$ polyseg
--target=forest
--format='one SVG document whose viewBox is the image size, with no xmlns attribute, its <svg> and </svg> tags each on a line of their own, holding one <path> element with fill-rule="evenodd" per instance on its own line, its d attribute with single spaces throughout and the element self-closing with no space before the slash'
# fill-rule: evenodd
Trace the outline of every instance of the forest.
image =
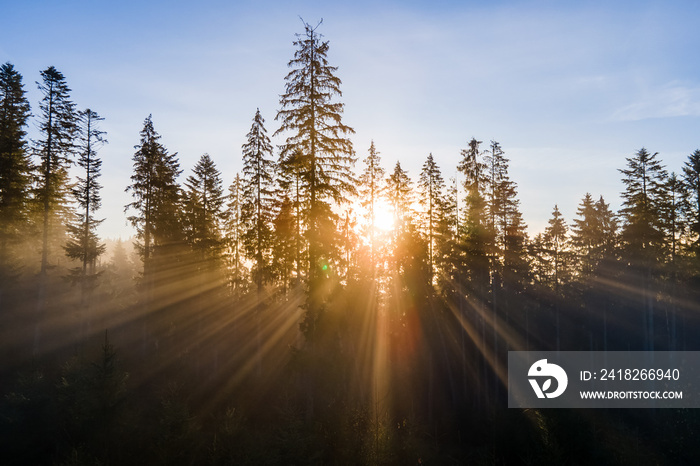
<svg viewBox="0 0 700 466">
<path fill-rule="evenodd" d="M 409 174 L 398 161 L 386 170 L 380 147 L 354 148 L 354 130 L 344 122 L 340 77 L 328 58 L 329 42 L 308 23 L 297 39 L 272 126 L 257 110 L 242 148 L 242 170 L 226 188 L 213 157 L 205 153 L 188 173 L 161 139 L 152 116 L 146 117 L 132 154 L 133 172 L 124 187 L 133 201 L 123 208 L 137 235 L 132 241 L 108 241 L 98 236 L 102 192 L 100 150 L 110 136 L 101 129 L 103 118 L 93 108 L 78 109 L 65 76 L 53 65 L 40 72 L 38 106 L 30 106 L 21 73 L 9 62 L 0 67 L 0 463 L 9 465 L 230 464 L 695 464 L 700 457 L 700 415 L 692 409 L 507 409 L 507 351 L 518 350 L 637 351 L 700 350 L 700 149 L 690 153 L 684 165 L 670 172 L 654 149 L 639 148 L 620 161 L 621 209 L 615 213 L 604 197 L 586 192 L 569 222 L 554 204 L 547 228 L 534 236 L 528 235 L 506 152 L 499 142 L 468 139 L 445 176 L 429 153 L 419 173 Z M 36 127 L 37 138 L 28 138 L 29 125 Z"/>
</svg>

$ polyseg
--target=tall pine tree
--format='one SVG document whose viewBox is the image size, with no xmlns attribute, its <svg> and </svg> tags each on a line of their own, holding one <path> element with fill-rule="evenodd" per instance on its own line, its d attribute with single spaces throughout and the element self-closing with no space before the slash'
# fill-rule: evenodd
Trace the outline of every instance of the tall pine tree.
<svg viewBox="0 0 700 466">
<path fill-rule="evenodd" d="M 243 184 L 241 213 L 245 231 L 243 238 L 243 243 L 247 257 L 254 262 L 252 273 L 258 292 L 262 291 L 263 284 L 271 279 L 271 273 L 273 238 L 273 233 L 272 229 L 275 187 L 273 177 L 276 172 L 275 164 L 272 158 L 272 146 L 264 125 L 264 120 L 258 108 L 255 114 L 251 128 L 247 136 L 247 141 L 243 146 Z"/>
<path fill-rule="evenodd" d="M 369 245 L 370 251 L 369 256 L 371 276 L 374 276 L 377 264 L 377 260 L 376 256 L 377 250 L 376 235 L 377 237 L 376 218 L 376 207 L 382 198 L 385 190 L 384 177 L 385 172 L 381 165 L 381 159 L 372 140 L 369 150 L 369 154 L 364 160 L 365 167 L 359 179 L 359 189 L 360 203 L 366 213 L 366 219 L 369 236 Z"/>
<path fill-rule="evenodd" d="M 4 285 L 9 282 L 13 267 L 10 263 L 10 246 L 21 238 L 22 230 L 26 225 L 30 186 L 31 166 L 27 151 L 26 130 L 27 121 L 30 115 L 30 107 L 22 81 L 22 77 L 9 62 L 0 66 L 0 284 L 0 303 L 2 299 Z"/>
<path fill-rule="evenodd" d="M 164 146 L 159 142 L 160 136 L 154 129 L 151 114 L 144 120 L 144 126 L 140 134 L 141 139 L 133 158 L 133 173 L 131 177 L 132 184 L 125 189 L 132 194 L 134 201 L 127 205 L 126 209 L 135 212 L 127 218 L 137 230 L 137 236 L 140 240 L 139 251 L 144 262 L 144 276 L 150 272 L 151 260 L 156 250 L 181 240 L 179 207 L 180 201 L 180 189 L 177 178 L 181 172 L 176 153 L 169 154 Z"/>
<path fill-rule="evenodd" d="M 225 215 L 225 255 L 227 264 L 228 280 L 232 295 L 237 298 L 241 296 L 247 289 L 247 272 L 244 262 L 243 242 L 244 228 L 241 210 L 243 193 L 243 181 L 238 172 L 228 190 L 227 201 Z"/>
<path fill-rule="evenodd" d="M 625 190 L 622 194 L 623 206 L 620 213 L 623 219 L 622 234 L 623 247 L 630 266 L 628 271 L 630 280 L 640 288 L 642 327 L 641 334 L 645 350 L 653 350 L 656 337 L 655 323 L 656 317 L 655 307 L 656 301 L 655 283 L 659 270 L 657 266 L 664 256 L 664 237 L 661 212 L 667 175 L 666 171 L 658 158 L 658 153 L 651 153 L 643 147 L 632 157 L 627 158 L 627 168 L 618 170 L 622 173 Z"/>
<path fill-rule="evenodd" d="M 222 223 L 224 216 L 224 206 L 225 200 L 220 173 L 211 157 L 205 153 L 201 157 L 184 183 L 186 188 L 183 193 L 184 223 L 186 239 L 199 255 L 199 259 L 209 262 L 217 259 L 221 256 L 222 240 Z"/>
<path fill-rule="evenodd" d="M 40 159 L 37 176 L 38 180 L 36 196 L 42 216 L 42 237 L 41 274 L 46 275 L 50 252 L 50 236 L 57 223 L 65 222 L 65 213 L 69 190 L 68 169 L 71 156 L 74 150 L 73 144 L 77 129 L 75 105 L 70 99 L 70 89 L 67 85 L 65 78 L 55 67 L 51 66 L 41 72 L 42 82 L 37 85 L 43 96 L 39 106 L 40 112 L 38 128 L 40 133 L 40 138 L 36 143 L 35 150 Z"/>
<path fill-rule="evenodd" d="M 468 148 L 461 151 L 462 159 L 457 167 L 464 177 L 463 187 L 465 192 L 464 213 L 462 223 L 463 227 L 462 244 L 465 254 L 465 268 L 469 274 L 469 287 L 472 295 L 476 295 L 480 300 L 485 300 L 488 287 L 489 275 L 489 258 L 490 246 L 493 240 L 493 230 L 489 227 L 485 194 L 488 182 L 486 165 L 481 159 L 480 145 L 482 142 L 472 138 L 468 144 Z"/>
<path fill-rule="evenodd" d="M 413 198 L 412 183 L 407 173 L 401 166 L 398 160 L 393 171 L 387 179 L 386 194 L 394 216 L 394 227 L 395 235 L 399 233 L 406 228 L 409 223 L 412 223 L 412 208 Z"/>
<path fill-rule="evenodd" d="M 108 141 L 104 138 L 105 132 L 99 129 L 99 122 L 105 119 L 89 108 L 79 113 L 78 138 L 77 148 L 78 152 L 78 158 L 77 163 L 84 172 L 78 176 L 78 180 L 73 192 L 76 201 L 81 210 L 78 214 L 79 221 L 69 225 L 70 238 L 64 248 L 68 257 L 80 262 L 80 266 L 71 271 L 72 278 L 80 282 L 82 299 L 85 300 L 85 292 L 96 276 L 95 267 L 96 260 L 105 250 L 105 245 L 100 243 L 95 229 L 103 221 L 95 219 L 95 213 L 101 206 L 100 190 L 102 186 L 98 182 L 102 161 L 97 155 L 97 150 Z"/>
<path fill-rule="evenodd" d="M 281 148 L 281 157 L 298 157 L 302 183 L 308 200 L 306 214 L 309 267 L 309 282 L 312 286 L 334 254 L 336 233 L 335 226 L 336 217 L 331 208 L 331 202 L 339 203 L 355 192 L 351 168 L 355 161 L 351 141 L 345 136 L 354 133 L 353 129 L 342 122 L 343 104 L 334 100 L 343 95 L 340 89 L 341 81 L 336 75 L 337 68 L 329 64 L 327 56 L 330 43 L 321 40 L 321 35 L 316 32 L 317 27 L 304 23 L 305 32 L 298 35 L 294 45 L 298 48 L 288 66 L 293 70 L 285 77 L 286 89 L 280 100 L 281 107 L 275 119 L 280 121 L 280 127 L 275 134 L 288 134 Z"/>
<path fill-rule="evenodd" d="M 686 216 L 689 222 L 691 250 L 696 258 L 696 273 L 700 273 L 700 149 L 699 149 L 690 154 L 683 167 L 683 180 L 686 187 L 687 193 Z"/>
<path fill-rule="evenodd" d="M 421 171 L 418 184 L 420 195 L 420 203 L 423 209 L 423 221 L 422 230 L 427 239 L 428 251 L 428 263 L 429 283 L 432 284 L 435 271 L 436 256 L 440 248 L 437 246 L 446 239 L 442 237 L 441 224 L 445 223 L 445 198 L 444 196 L 445 184 L 439 168 L 435 162 L 431 152 L 426 160 Z"/>
</svg>

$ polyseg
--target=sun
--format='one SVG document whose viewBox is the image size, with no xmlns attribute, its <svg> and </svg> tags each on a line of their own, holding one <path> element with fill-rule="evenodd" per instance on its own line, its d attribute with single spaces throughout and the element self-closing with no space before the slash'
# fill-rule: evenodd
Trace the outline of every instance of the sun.
<svg viewBox="0 0 700 466">
<path fill-rule="evenodd" d="M 364 243 L 368 244 L 373 240 L 377 246 L 381 243 L 388 241 L 395 226 L 395 217 L 394 212 L 390 204 L 385 199 L 380 199 L 374 202 L 373 210 L 374 214 L 373 223 L 370 206 L 354 205 L 354 215 L 355 220 L 353 229 L 356 235 L 361 238 Z"/>
<path fill-rule="evenodd" d="M 374 204 L 374 226 L 377 231 L 384 232 L 388 232 L 394 230 L 394 212 L 389 203 L 384 200 L 380 200 Z"/>
</svg>

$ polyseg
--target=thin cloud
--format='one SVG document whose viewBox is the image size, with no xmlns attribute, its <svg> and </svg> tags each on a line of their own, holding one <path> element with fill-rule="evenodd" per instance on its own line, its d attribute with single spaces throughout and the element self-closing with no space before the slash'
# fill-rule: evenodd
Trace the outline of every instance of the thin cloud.
<svg viewBox="0 0 700 466">
<path fill-rule="evenodd" d="M 690 116 L 700 116 L 700 86 L 688 86 L 677 83 L 669 83 L 658 89 L 646 92 L 635 102 L 619 109 L 613 113 L 612 119 L 616 121 L 636 121 L 655 118 L 666 118 Z"/>
</svg>

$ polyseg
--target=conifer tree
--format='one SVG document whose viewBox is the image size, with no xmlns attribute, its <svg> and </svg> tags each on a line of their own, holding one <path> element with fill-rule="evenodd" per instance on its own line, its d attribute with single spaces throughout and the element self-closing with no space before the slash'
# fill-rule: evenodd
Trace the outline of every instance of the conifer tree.
<svg viewBox="0 0 700 466">
<path fill-rule="evenodd" d="M 485 195 L 488 184 L 487 171 L 487 166 L 481 159 L 481 154 L 479 147 L 482 142 L 472 138 L 468 148 L 461 151 L 462 159 L 458 166 L 458 171 L 464 175 L 463 187 L 466 194 L 463 210 L 464 216 L 462 223 L 464 232 L 462 242 L 465 253 L 465 265 L 470 275 L 469 280 L 471 284 L 472 293 L 484 299 L 488 285 L 489 269 L 489 246 L 493 239 L 493 230 L 489 228 L 489 223 L 487 217 L 487 207 Z"/>
<path fill-rule="evenodd" d="M 273 220 L 274 234 L 273 262 L 275 270 L 281 282 L 282 290 L 282 294 L 286 295 L 292 284 L 293 273 L 297 256 L 296 252 L 297 248 L 296 220 L 293 203 L 285 194 L 279 206 L 277 214 Z"/>
<path fill-rule="evenodd" d="M 435 266 L 440 272 L 437 277 L 437 286 L 444 297 L 452 300 L 461 288 L 463 259 L 460 247 L 461 238 L 459 194 L 456 178 L 452 178 L 443 198 L 442 207 L 437 232 L 437 238 L 435 254 Z"/>
<path fill-rule="evenodd" d="M 526 234 L 526 226 L 523 221 L 519 208 L 519 202 L 517 195 L 516 184 L 510 180 L 508 173 L 508 160 L 498 142 L 491 140 L 491 146 L 485 158 L 487 169 L 487 181 L 488 185 L 486 200 L 489 230 L 493 232 L 494 237 L 491 260 L 495 280 L 513 285 L 522 280 L 526 270 L 526 264 L 524 258 L 524 249 Z M 491 283 L 498 289 L 499 283 Z"/>
<path fill-rule="evenodd" d="M 594 248 L 599 244 L 598 232 L 595 204 L 590 193 L 586 193 L 578 207 L 572 228 L 572 243 L 576 249 L 579 256 L 581 273 L 584 275 L 589 275 L 593 269 L 592 261 Z"/>
<path fill-rule="evenodd" d="M 70 163 L 69 157 L 74 151 L 73 144 L 77 128 L 75 105 L 70 99 L 71 89 L 67 86 L 64 75 L 51 66 L 41 72 L 42 82 L 37 85 L 43 96 L 39 106 L 40 112 L 38 128 L 40 133 L 40 138 L 36 143 L 35 150 L 40 159 L 37 176 L 38 180 L 36 196 L 42 216 L 42 241 L 41 274 L 45 276 L 48 264 L 51 231 L 56 227 L 55 223 L 62 222 L 61 216 L 65 216 L 67 199 L 69 191 L 68 170 Z"/>
<path fill-rule="evenodd" d="M 385 172 L 381 165 L 381 159 L 372 140 L 368 153 L 370 154 L 364 160 L 365 167 L 359 179 L 359 186 L 360 204 L 366 211 L 369 236 L 370 256 L 370 266 L 373 276 L 376 269 L 376 237 L 377 233 L 376 224 L 376 206 L 383 196 L 385 189 L 384 178 Z"/>
<path fill-rule="evenodd" d="M 309 283 L 313 283 L 321 269 L 321 261 L 327 261 L 333 256 L 336 217 L 332 211 L 330 202 L 343 202 L 349 194 L 354 194 L 355 190 L 351 169 L 354 162 L 352 142 L 344 136 L 354 133 L 352 128 L 342 123 L 343 104 L 333 100 L 343 95 L 340 89 L 341 81 L 336 75 L 337 68 L 329 64 L 327 56 L 330 43 L 321 40 L 321 35 L 316 32 L 317 27 L 304 23 L 305 32 L 298 35 L 294 45 L 298 48 L 288 66 L 292 69 L 285 78 L 286 88 L 280 99 L 281 108 L 275 119 L 280 121 L 280 127 L 274 135 L 287 133 L 287 138 L 281 149 L 281 158 L 300 157 L 301 179 L 308 201 L 306 214 L 309 264 Z"/>
<path fill-rule="evenodd" d="M 30 107 L 22 81 L 22 77 L 9 62 L 0 66 L 0 283 L 0 299 L 1 301 L 4 284 L 8 282 L 10 269 L 9 258 L 9 246 L 21 237 L 22 228 L 26 226 L 30 184 L 31 166 L 27 151 L 26 130 L 27 121 L 30 115 Z"/>
<path fill-rule="evenodd" d="M 435 261 L 438 249 L 438 244 L 445 239 L 441 235 L 441 224 L 445 222 L 445 200 L 444 196 L 445 184 L 439 168 L 435 162 L 431 152 L 426 160 L 422 168 L 418 184 L 421 195 L 420 202 L 424 210 L 424 219 L 423 232 L 427 238 L 428 252 L 428 262 L 429 282 L 432 283 L 433 278 L 435 271 Z"/>
<path fill-rule="evenodd" d="M 610 209 L 609 204 L 605 202 L 602 194 L 595 205 L 597 220 L 599 226 L 601 235 L 601 240 L 599 252 L 600 260 L 607 261 L 615 260 L 617 253 L 616 249 L 619 247 L 618 228 L 619 228 L 617 215 Z"/>
<path fill-rule="evenodd" d="M 494 242 L 499 241 L 502 247 L 503 237 L 503 232 L 497 233 L 499 216 L 505 211 L 503 204 L 504 200 L 503 198 L 504 194 L 502 190 L 504 181 L 507 176 L 507 161 L 501 148 L 499 143 L 495 141 L 491 141 L 490 150 L 487 150 L 484 155 L 484 163 L 486 167 L 486 180 L 487 184 L 486 193 L 486 208 L 489 230 L 493 232 L 494 236 Z"/>
<path fill-rule="evenodd" d="M 81 283 L 81 295 L 84 300 L 88 282 L 92 282 L 96 276 L 95 267 L 96 260 L 105 250 L 105 245 L 100 243 L 95 229 L 103 221 L 95 219 L 95 212 L 101 207 L 101 200 L 100 191 L 102 187 L 98 180 L 102 163 L 96 151 L 107 142 L 104 138 L 105 132 L 100 130 L 99 122 L 105 120 L 89 108 L 79 113 L 78 140 L 76 147 L 78 151 L 78 158 L 77 163 L 84 172 L 78 176 L 77 183 L 73 190 L 73 194 L 81 210 L 78 215 L 80 220 L 69 226 L 70 239 L 64 248 L 68 257 L 80 262 L 81 266 L 71 271 L 71 277 Z"/>
<path fill-rule="evenodd" d="M 305 225 L 304 216 L 308 209 L 307 193 L 304 189 L 303 180 L 303 155 L 298 151 L 280 157 L 277 166 L 277 182 L 282 196 L 291 202 L 289 214 L 293 221 L 294 229 L 287 231 L 292 234 L 290 238 L 293 249 L 294 281 L 299 283 L 308 267 L 305 258 L 306 245 L 304 239 L 304 231 Z"/>
<path fill-rule="evenodd" d="M 668 177 L 663 188 L 663 194 L 660 205 L 662 226 L 665 238 L 664 241 L 670 265 L 674 266 L 678 255 L 680 251 L 680 247 L 685 228 L 684 212 L 687 212 L 687 197 L 684 184 L 674 171 Z"/>
<path fill-rule="evenodd" d="M 655 328 L 655 304 L 656 298 L 655 281 L 658 270 L 657 265 L 663 257 L 664 239 L 661 211 L 667 174 L 663 166 L 657 157 L 658 153 L 652 154 L 642 147 L 633 157 L 627 158 L 627 168 L 618 170 L 624 175 L 622 180 L 625 185 L 625 190 L 622 194 L 623 206 L 621 213 L 623 220 L 622 235 L 623 247 L 630 266 L 628 272 L 632 281 L 641 288 L 641 298 L 642 336 L 645 350 L 653 351 L 656 337 Z"/>
<path fill-rule="evenodd" d="M 222 236 L 222 222 L 224 215 L 224 205 L 225 201 L 220 173 L 211 157 L 205 153 L 201 157 L 184 183 L 186 188 L 183 194 L 183 203 L 185 214 L 185 234 L 187 240 L 203 259 L 216 259 L 221 256 Z"/>
<path fill-rule="evenodd" d="M 686 215 L 689 223 L 691 250 L 697 259 L 700 259 L 700 149 L 696 149 L 688 158 L 683 167 L 683 179 L 687 192 Z"/>
<path fill-rule="evenodd" d="M 627 158 L 627 168 L 618 170 L 624 175 L 622 180 L 626 190 L 622 193 L 623 207 L 620 212 L 623 219 L 622 237 L 628 257 L 637 266 L 649 268 L 662 257 L 661 251 L 664 245 L 660 211 L 664 193 L 664 186 L 667 176 L 666 171 L 657 157 L 658 153 L 651 154 L 647 149 L 641 148 L 633 157 Z"/>
<path fill-rule="evenodd" d="M 247 279 L 246 269 L 244 265 L 243 243 L 244 227 L 242 220 L 241 209 L 242 203 L 243 181 L 238 173 L 229 187 L 225 225 L 225 236 L 227 267 L 229 279 L 229 285 L 234 297 L 240 297 L 246 290 Z"/>
<path fill-rule="evenodd" d="M 399 161 L 397 161 L 394 170 L 389 176 L 387 180 L 387 187 L 386 189 L 387 197 L 392 208 L 394 216 L 394 229 L 397 234 L 405 229 L 412 220 L 412 204 L 413 200 L 412 183 L 406 171 L 401 166 Z"/>
<path fill-rule="evenodd" d="M 176 153 L 169 154 L 164 146 L 159 142 L 160 136 L 154 129 L 151 114 L 144 120 L 144 126 L 140 134 L 141 138 L 133 158 L 134 171 L 131 177 L 132 183 L 125 189 L 132 194 L 134 201 L 126 206 L 126 210 L 131 209 L 135 213 L 127 218 L 137 230 L 137 237 L 141 240 L 139 250 L 144 262 L 144 275 L 150 272 L 150 260 L 158 248 L 172 244 L 181 239 L 179 207 L 180 201 L 180 188 L 177 182 L 177 178 L 181 172 Z"/>
<path fill-rule="evenodd" d="M 558 292 L 562 283 L 568 281 L 569 260 L 568 247 L 568 228 L 564 219 L 556 204 L 543 236 L 548 261 L 551 265 L 551 282 L 555 292 Z"/>
<path fill-rule="evenodd" d="M 276 169 L 272 156 L 272 147 L 264 125 L 264 120 L 258 108 L 254 117 L 252 126 L 247 136 L 247 141 L 243 146 L 243 184 L 241 213 L 245 231 L 243 238 L 243 243 L 247 257 L 255 262 L 252 273 L 258 292 L 262 291 L 263 284 L 271 279 L 271 252 L 273 245 L 272 228 L 274 200 L 274 176 Z"/>
</svg>

